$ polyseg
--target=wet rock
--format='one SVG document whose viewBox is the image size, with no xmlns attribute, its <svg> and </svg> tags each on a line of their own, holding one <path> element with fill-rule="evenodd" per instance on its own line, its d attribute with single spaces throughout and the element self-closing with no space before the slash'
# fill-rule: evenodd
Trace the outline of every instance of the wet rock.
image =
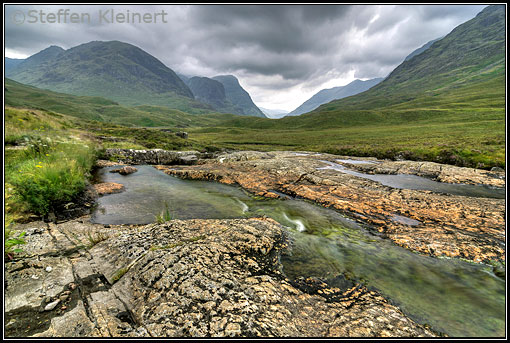
<svg viewBox="0 0 510 343">
<path fill-rule="evenodd" d="M 85 220 L 77 220 L 51 225 L 50 229 L 38 236 L 51 236 L 55 246 L 67 247 L 66 241 L 72 241 L 79 249 L 79 254 L 67 255 L 56 257 L 31 256 L 30 260 L 41 260 L 34 263 L 6 263 L 6 276 L 10 284 L 6 291 L 6 305 L 10 326 L 25 327 L 42 320 L 45 324 L 17 334 L 39 337 L 289 337 L 366 336 L 434 336 L 433 332 L 411 320 L 377 293 L 350 287 L 336 291 L 344 296 L 326 298 L 327 289 L 318 287 L 313 295 L 293 286 L 280 272 L 279 253 L 286 247 L 284 229 L 275 221 L 265 218 L 222 220 L 173 220 L 165 223 L 140 226 L 113 226 L 109 228 L 92 224 Z M 87 233 L 101 233 L 109 238 L 91 248 L 86 248 Z M 44 281 L 22 276 L 35 271 L 43 272 Z M 40 294 L 44 291 L 51 302 L 41 305 Z M 52 273 L 44 273 L 42 266 L 50 264 L 54 267 Z M 41 307 L 47 310 L 40 313 L 32 311 Z"/>
<path fill-rule="evenodd" d="M 107 160 L 98 159 L 95 164 L 95 167 L 101 168 L 106 167 L 108 167 L 122 165 L 125 163 L 119 162 L 115 162 Z"/>
<path fill-rule="evenodd" d="M 320 156 L 297 154 L 289 152 L 247 152 L 224 153 L 197 166 L 155 167 L 167 173 L 188 179 L 210 180 L 230 184 L 237 184 L 256 195 L 265 196 L 278 192 L 311 200 L 324 206 L 333 208 L 368 225 L 373 231 L 383 234 L 398 244 L 410 250 L 429 255 L 461 258 L 477 262 L 505 261 L 505 199 L 479 198 L 415 190 L 390 188 L 377 182 L 329 169 L 319 169 L 326 165 L 319 160 L 337 161 L 348 157 L 325 154 Z M 366 173 L 399 173 L 430 177 L 443 182 L 478 184 L 501 187 L 505 185 L 504 173 L 445 165 L 431 162 L 399 161 L 386 161 L 369 159 L 373 163 L 349 164 L 349 168 L 355 168 Z"/>
<path fill-rule="evenodd" d="M 110 170 L 110 173 L 118 173 L 122 175 L 128 175 L 134 173 L 138 171 L 135 167 L 130 166 L 126 166 L 124 167 Z"/>
<path fill-rule="evenodd" d="M 197 151 L 169 151 L 160 149 L 144 150 L 122 149 L 106 149 L 104 155 L 105 158 L 110 159 L 116 159 L 121 162 L 132 164 L 159 164 L 163 165 L 188 164 L 195 164 L 199 159 L 208 157 L 204 154 Z"/>
<path fill-rule="evenodd" d="M 98 195 L 102 195 L 118 193 L 124 190 L 124 185 L 117 183 L 112 183 L 114 182 L 110 183 L 102 183 L 94 184 L 93 186 Z"/>
</svg>

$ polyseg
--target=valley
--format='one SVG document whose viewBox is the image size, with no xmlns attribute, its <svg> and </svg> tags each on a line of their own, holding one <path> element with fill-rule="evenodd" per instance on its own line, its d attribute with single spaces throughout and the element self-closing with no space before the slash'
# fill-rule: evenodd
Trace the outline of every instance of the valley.
<svg viewBox="0 0 510 343">
<path fill-rule="evenodd" d="M 357 78 L 342 86 L 323 88 L 292 111 L 258 107 L 262 88 L 269 80 L 257 74 L 247 83 L 247 69 L 199 69 L 194 73 L 175 71 L 143 48 L 117 40 L 82 42 L 66 49 L 54 44 L 24 59 L 5 58 L 4 99 L 4 265 L 5 335 L 10 338 L 59 337 L 123 337 L 323 338 L 368 337 L 500 338 L 506 335 L 506 6 L 493 4 L 439 38 L 425 40 L 385 77 Z M 272 68 L 263 58 L 250 66 Z M 291 43 L 281 46 L 283 55 L 294 49 Z M 191 64 L 183 55 L 181 67 Z"/>
</svg>

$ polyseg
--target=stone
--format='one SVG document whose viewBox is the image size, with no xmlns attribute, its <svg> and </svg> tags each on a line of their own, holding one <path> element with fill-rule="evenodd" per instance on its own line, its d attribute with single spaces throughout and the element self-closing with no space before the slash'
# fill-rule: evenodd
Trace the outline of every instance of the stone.
<svg viewBox="0 0 510 343">
<path fill-rule="evenodd" d="M 137 168 L 130 166 L 126 166 L 124 167 L 110 170 L 110 173 L 118 173 L 122 175 L 128 175 L 134 173 L 138 171 Z"/>
<path fill-rule="evenodd" d="M 176 132 L 175 135 L 184 139 L 187 139 L 188 137 L 188 133 L 186 132 Z"/>
<path fill-rule="evenodd" d="M 50 311 L 54 309 L 60 302 L 60 299 L 58 299 L 54 301 L 50 303 L 49 303 L 44 307 L 44 311 Z"/>
<path fill-rule="evenodd" d="M 29 337 L 295 337 L 321 337 L 334 336 L 340 333 L 346 336 L 366 335 L 376 337 L 384 330 L 385 334 L 394 337 L 436 336 L 429 329 L 412 321 L 375 291 L 369 292 L 361 286 L 356 296 L 347 302 L 304 292 L 285 281 L 278 256 L 286 246 L 283 228 L 270 218 L 173 220 L 165 223 L 134 226 L 112 226 L 108 229 L 82 218 L 53 225 L 39 236 L 53 236 L 55 246 L 67 247 L 63 242 L 73 239 L 81 254 L 70 256 L 67 248 L 61 251 L 62 256 L 29 256 L 26 261 L 38 261 L 35 265 L 20 270 L 20 264 L 6 262 L 6 317 L 18 321 L 17 327 L 26 327 L 41 322 L 30 331 Z M 51 264 L 54 271 L 45 275 L 45 281 L 19 277 L 33 268 Z M 87 232 L 98 232 L 108 236 L 106 240 L 87 249 L 83 244 Z M 41 304 L 40 291 L 44 287 L 50 302 Z M 17 336 L 11 325 L 6 328 L 6 337 Z M 30 308 L 44 308 L 43 312 L 30 312 Z M 112 278 L 119 270 L 123 271 L 121 276 Z M 151 249 L 155 246 L 165 246 L 160 249 Z M 192 238 L 199 236 L 205 238 L 198 240 Z"/>
<path fill-rule="evenodd" d="M 93 187 L 97 193 L 98 195 L 102 195 L 118 193 L 124 190 L 124 185 L 117 183 L 110 182 L 108 183 L 102 183 L 94 184 Z"/>
<path fill-rule="evenodd" d="M 209 155 L 205 153 L 201 153 L 197 151 L 171 151 L 159 149 L 145 150 L 123 149 L 112 148 L 110 149 L 106 149 L 104 153 L 104 158 L 109 159 L 115 159 L 122 163 L 137 164 L 158 164 L 165 165 L 188 164 L 193 164 L 197 163 L 199 159 L 209 157 Z"/>
<path fill-rule="evenodd" d="M 319 169 L 327 166 L 322 160 L 339 163 L 364 173 L 406 174 L 432 178 L 440 182 L 459 183 L 497 187 L 505 187 L 505 172 L 491 171 L 447 165 L 431 162 L 395 161 L 363 159 L 371 163 L 356 164 L 339 162 L 340 158 L 347 160 L 353 157 L 325 154 L 311 154 L 305 155 L 282 151 L 264 152 L 243 151 L 222 154 L 198 165 L 168 167 L 161 165 L 155 167 L 165 173 L 187 179 L 207 180 L 238 185 L 256 195 L 273 197 L 276 193 L 305 198 L 324 206 L 333 208 L 352 218 L 358 219 L 403 247 L 425 255 L 461 258 L 476 262 L 505 261 L 505 199 L 470 197 L 416 190 L 391 188 L 374 181 L 330 169 Z M 393 220 L 399 214 L 408 218 L 406 222 Z"/>
</svg>

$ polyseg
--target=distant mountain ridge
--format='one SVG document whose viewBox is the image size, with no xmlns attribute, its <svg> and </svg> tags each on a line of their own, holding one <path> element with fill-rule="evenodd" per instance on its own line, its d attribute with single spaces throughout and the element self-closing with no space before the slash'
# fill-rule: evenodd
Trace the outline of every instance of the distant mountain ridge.
<svg viewBox="0 0 510 343">
<path fill-rule="evenodd" d="M 232 75 L 222 75 L 211 78 L 195 76 L 193 77 L 178 73 L 177 75 L 189 86 L 197 100 L 204 102 L 210 105 L 219 112 L 225 113 L 229 113 L 246 116 L 266 117 L 264 113 L 254 104 L 249 94 L 240 84 L 237 78 Z"/>
<path fill-rule="evenodd" d="M 242 109 L 244 115 L 254 116 L 261 117 L 266 117 L 263 113 L 253 102 L 249 94 L 240 84 L 238 80 L 235 76 L 231 75 L 221 75 L 211 78 L 214 80 L 216 80 L 222 83 L 225 89 L 227 99 L 231 101 L 234 105 Z"/>
<path fill-rule="evenodd" d="M 297 108 L 289 113 L 288 116 L 297 116 L 312 111 L 321 105 L 337 99 L 341 99 L 350 96 L 358 94 L 367 90 L 376 85 L 384 79 L 382 78 L 376 78 L 364 81 L 357 79 L 353 81 L 345 86 L 341 86 L 328 89 L 323 89 L 314 95 Z"/>
<path fill-rule="evenodd" d="M 230 113 L 235 114 L 242 113 L 242 109 L 238 108 L 227 99 L 225 89 L 221 82 L 205 77 L 199 77 L 195 76 L 187 79 L 186 83 L 189 87 L 194 95 L 196 100 L 209 104 L 216 110 L 223 113 Z"/>
<path fill-rule="evenodd" d="M 15 68 L 18 64 L 22 63 L 25 59 L 18 59 L 10 58 L 6 57 L 4 61 L 4 69 L 6 73 Z"/>
<path fill-rule="evenodd" d="M 405 61 L 409 60 L 415 56 L 420 54 L 429 48 L 430 48 L 431 45 L 437 41 L 443 38 L 445 36 L 438 38 L 430 41 L 424 44 L 424 45 L 410 53 L 404 60 Z"/>
<path fill-rule="evenodd" d="M 18 82 L 54 91 L 77 95 L 96 96 L 103 96 L 126 105 L 142 105 L 147 104 L 165 106 L 190 112 L 203 113 L 213 110 L 210 106 L 195 101 L 193 94 L 183 81 L 169 68 L 157 59 L 141 49 L 130 44 L 117 41 L 93 41 L 65 50 L 57 46 L 52 46 L 29 57 L 8 72 L 7 76 Z"/>
<path fill-rule="evenodd" d="M 259 107 L 262 112 L 266 115 L 266 117 L 273 119 L 277 119 L 281 118 L 285 116 L 290 112 L 286 110 L 276 109 L 268 109 L 260 107 Z"/>
<path fill-rule="evenodd" d="M 458 26 L 443 38 L 435 42 L 427 49 L 421 53 L 403 62 L 396 68 L 380 83 L 362 95 L 339 100 L 320 106 L 312 113 L 341 110 L 369 110 L 395 104 L 400 104 L 424 97 L 435 97 L 451 92 L 458 95 L 462 87 L 471 87 L 476 84 L 504 76 L 505 68 L 505 5 L 491 5 L 482 10 L 476 17 Z"/>
</svg>

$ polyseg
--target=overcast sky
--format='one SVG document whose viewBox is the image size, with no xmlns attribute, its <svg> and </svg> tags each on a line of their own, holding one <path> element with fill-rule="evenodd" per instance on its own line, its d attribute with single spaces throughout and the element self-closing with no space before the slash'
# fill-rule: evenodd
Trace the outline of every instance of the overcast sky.
<svg viewBox="0 0 510 343">
<path fill-rule="evenodd" d="M 61 5 L 45 6 L 5 5 L 5 57 L 24 58 L 51 45 L 58 45 L 65 49 L 94 40 L 117 40 L 136 45 L 157 58 L 176 72 L 188 75 L 213 76 L 220 74 L 234 74 L 258 106 L 267 108 L 293 110 L 321 89 L 344 85 L 357 78 L 366 79 L 386 76 L 411 52 L 431 40 L 445 35 L 460 24 L 472 18 L 487 5 L 239 5 L 118 5 Z M 140 13 L 133 23 L 111 22 L 111 14 L 123 13 L 127 17 L 128 13 Z M 67 17 L 60 16 L 60 23 L 49 23 L 52 12 L 56 17 L 59 10 L 69 9 Z M 137 23 L 147 13 L 151 18 L 149 23 Z M 71 23 L 71 13 L 76 15 L 78 23 Z"/>
</svg>

